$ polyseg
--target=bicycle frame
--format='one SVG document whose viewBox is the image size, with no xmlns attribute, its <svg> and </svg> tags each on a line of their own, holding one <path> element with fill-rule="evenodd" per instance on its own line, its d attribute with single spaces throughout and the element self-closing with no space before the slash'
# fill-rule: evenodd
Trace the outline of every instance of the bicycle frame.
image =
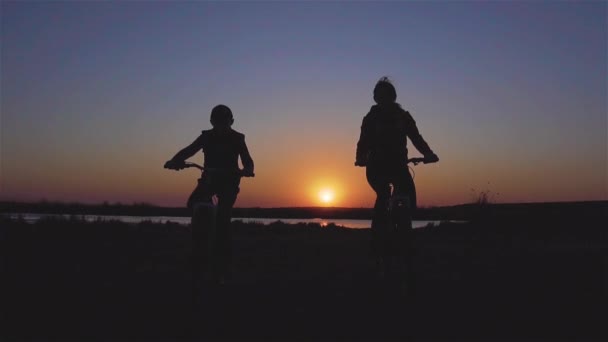
<svg viewBox="0 0 608 342">
<path fill-rule="evenodd" d="M 193 286 L 193 293 L 195 302 L 198 295 L 204 278 L 211 281 L 216 281 L 221 271 L 217 260 L 218 256 L 217 235 L 217 195 L 213 194 L 208 197 L 199 198 L 195 198 L 191 206 L 192 210 L 191 223 L 193 237 L 192 258 Z M 164 167 L 179 170 L 185 168 L 196 168 L 203 172 L 198 182 L 212 182 L 212 175 L 215 173 L 232 173 L 241 177 L 246 175 L 240 169 L 207 168 L 192 162 L 185 162 L 172 167 Z M 246 176 L 255 176 L 252 174 Z"/>
<path fill-rule="evenodd" d="M 395 193 L 393 185 L 391 183 L 391 193 L 388 204 L 389 224 L 402 225 L 406 225 L 405 229 L 412 229 L 411 224 L 412 218 L 411 216 L 414 205 L 412 198 L 405 193 Z M 406 162 L 416 165 L 420 163 L 427 163 L 428 161 L 424 158 L 411 158 Z M 400 229 L 397 226 L 396 229 Z"/>
</svg>

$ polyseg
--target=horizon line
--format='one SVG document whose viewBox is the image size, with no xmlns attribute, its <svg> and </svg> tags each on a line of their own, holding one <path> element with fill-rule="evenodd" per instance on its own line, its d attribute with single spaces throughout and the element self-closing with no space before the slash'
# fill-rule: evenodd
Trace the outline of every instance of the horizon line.
<svg viewBox="0 0 608 342">
<path fill-rule="evenodd" d="M 0 204 L 44 204 L 67 205 L 98 206 L 143 206 L 159 208 L 164 208 L 177 209 L 186 208 L 186 206 L 164 206 L 146 202 L 134 202 L 128 203 L 104 201 L 103 202 L 91 203 L 67 201 L 41 199 L 37 201 L 26 201 L 4 200 L 0 200 Z M 373 207 L 350 207 L 328 206 L 285 206 L 269 207 L 251 206 L 245 207 L 235 206 L 234 209 L 317 209 L 338 210 L 342 209 L 346 210 L 351 209 L 369 209 Z M 586 203 L 604 203 L 608 204 L 608 199 L 602 200 L 589 200 L 567 201 L 533 201 L 511 202 L 488 202 L 487 205 L 509 205 L 532 204 L 563 204 Z M 427 209 L 453 207 L 479 204 L 475 202 L 468 202 L 464 203 L 438 206 L 421 206 L 417 209 Z"/>
</svg>

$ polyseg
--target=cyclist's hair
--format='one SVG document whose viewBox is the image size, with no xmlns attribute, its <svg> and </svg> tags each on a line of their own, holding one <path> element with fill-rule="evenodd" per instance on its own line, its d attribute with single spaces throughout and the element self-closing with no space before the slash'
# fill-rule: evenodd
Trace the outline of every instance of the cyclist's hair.
<svg viewBox="0 0 608 342">
<path fill-rule="evenodd" d="M 232 112 L 226 105 L 221 104 L 216 106 L 212 110 L 210 120 L 211 124 L 215 127 L 216 126 L 230 126 L 233 124 L 234 120 Z"/>
<path fill-rule="evenodd" d="M 378 104 L 385 103 L 395 103 L 397 96 L 395 88 L 390 81 L 388 77 L 384 76 L 376 84 L 373 93 L 374 97 L 374 101 Z"/>
</svg>

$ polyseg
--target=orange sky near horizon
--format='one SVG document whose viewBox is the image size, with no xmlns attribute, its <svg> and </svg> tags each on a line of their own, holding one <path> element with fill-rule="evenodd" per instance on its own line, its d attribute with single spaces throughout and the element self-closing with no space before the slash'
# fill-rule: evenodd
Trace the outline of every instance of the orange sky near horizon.
<svg viewBox="0 0 608 342">
<path fill-rule="evenodd" d="M 178 172 L 161 168 L 163 163 L 191 140 L 182 137 L 178 143 L 159 145 L 156 154 L 143 154 L 134 159 L 129 158 L 129 147 L 110 155 L 86 154 L 70 162 L 55 159 L 24 161 L 18 169 L 10 165 L 4 165 L 5 174 L 11 175 L 12 182 L 4 184 L 1 199 L 35 201 L 44 198 L 51 201 L 98 203 L 105 201 L 127 203 L 144 202 L 165 206 L 183 206 L 196 183 L 198 170 L 186 169 Z M 353 124 L 348 139 L 338 140 L 320 137 L 310 143 L 306 133 L 296 134 L 266 150 L 264 139 L 247 136 L 248 145 L 256 164 L 256 178 L 243 178 L 236 207 L 303 207 L 312 206 L 371 207 L 376 197 L 366 181 L 364 168 L 354 167 L 354 154 L 358 133 L 357 124 Z M 440 157 L 440 163 L 414 166 L 415 180 L 420 206 L 437 206 L 467 203 L 475 200 L 481 191 L 489 191 L 494 202 L 522 202 L 606 200 L 605 180 L 592 168 L 583 168 L 574 164 L 566 167 L 557 162 L 545 161 L 539 162 L 530 157 L 518 161 L 519 167 L 506 160 L 482 160 L 463 152 L 457 153 L 429 130 L 427 139 Z M 324 203 L 319 195 L 322 190 L 333 191 L 333 200 Z M 199 153 L 189 160 L 202 163 L 203 155 Z M 422 129 L 427 127 L 422 117 L 418 122 Z M 418 156 L 417 152 L 411 148 L 410 156 Z M 574 183 L 572 179 L 586 179 Z"/>
</svg>

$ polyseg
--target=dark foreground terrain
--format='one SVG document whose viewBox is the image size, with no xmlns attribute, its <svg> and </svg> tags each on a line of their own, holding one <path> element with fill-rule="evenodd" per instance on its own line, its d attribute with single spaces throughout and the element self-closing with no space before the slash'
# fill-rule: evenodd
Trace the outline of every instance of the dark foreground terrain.
<svg viewBox="0 0 608 342">
<path fill-rule="evenodd" d="M 232 281 L 222 287 L 208 289 L 198 307 L 192 305 L 188 259 L 191 247 L 189 226 L 149 224 L 131 225 L 116 222 L 85 223 L 78 220 L 45 220 L 32 225 L 17 221 L 0 220 L 2 271 L 1 305 L 1 341 L 41 340 L 113 340 L 171 341 L 178 340 L 387 340 L 572 341 L 607 340 L 608 236 L 605 223 L 562 218 L 510 222 L 487 217 L 476 222 L 465 224 L 448 224 L 416 230 L 415 282 L 412 294 L 404 295 L 375 276 L 368 248 L 369 230 L 351 230 L 330 226 L 276 224 L 269 226 L 234 223 L 235 265 Z"/>
</svg>

